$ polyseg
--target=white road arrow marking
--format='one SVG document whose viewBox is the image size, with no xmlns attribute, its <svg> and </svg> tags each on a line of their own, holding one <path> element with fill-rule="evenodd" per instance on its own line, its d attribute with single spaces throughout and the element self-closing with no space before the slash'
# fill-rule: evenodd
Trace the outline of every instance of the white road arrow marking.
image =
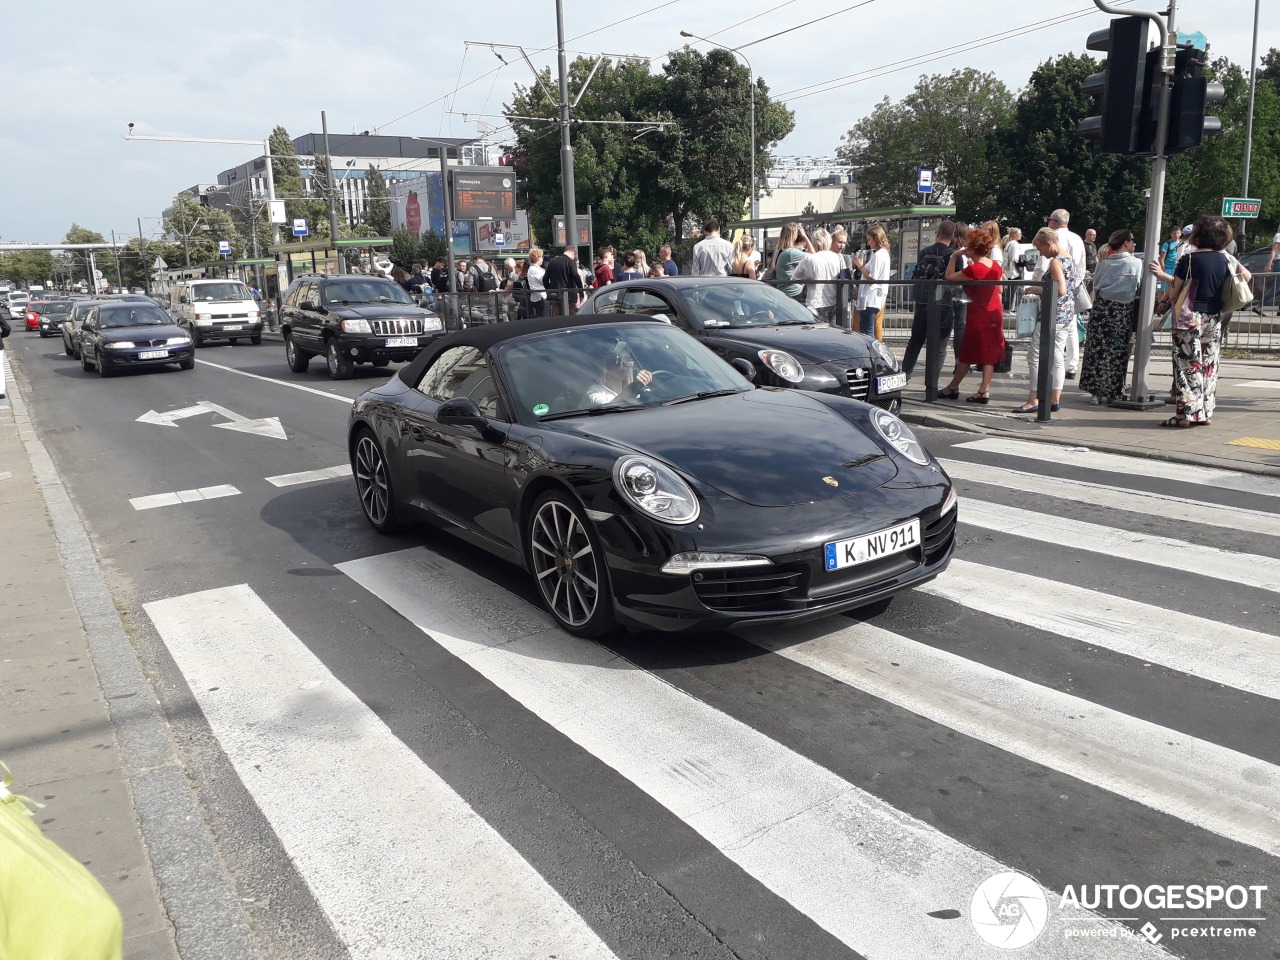
<svg viewBox="0 0 1280 960">
<path fill-rule="evenodd" d="M 176 421 L 204 414 L 218 414 L 230 422 L 213 424 L 215 427 L 280 439 L 287 439 L 287 435 L 278 417 L 250 419 L 211 401 L 200 401 L 194 405 L 162 413 L 151 410 L 136 419 L 139 422 L 177 427 Z"/>
</svg>

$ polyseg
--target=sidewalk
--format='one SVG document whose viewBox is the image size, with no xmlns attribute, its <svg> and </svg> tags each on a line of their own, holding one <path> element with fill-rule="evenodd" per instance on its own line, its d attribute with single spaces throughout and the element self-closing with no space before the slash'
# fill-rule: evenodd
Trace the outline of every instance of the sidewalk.
<svg viewBox="0 0 1280 960">
<path fill-rule="evenodd" d="M 1170 404 L 1143 411 L 1089 405 L 1090 395 L 1081 392 L 1073 379 L 1065 382 L 1060 409 L 1046 425 L 1036 422 L 1035 415 L 1010 412 L 1026 400 L 1029 390 L 1025 354 L 1015 353 L 1012 373 L 995 375 L 988 406 L 965 402 L 976 391 L 981 378 L 977 370 L 970 373 L 960 388 L 961 399 L 924 403 L 923 358 L 904 395 L 903 417 L 909 422 L 938 427 L 1013 436 L 1022 439 L 1088 447 L 1096 450 L 1280 476 L 1280 363 L 1227 359 L 1222 362 L 1217 392 L 1217 405 L 1211 426 L 1176 429 L 1159 427 L 1159 422 L 1173 415 L 1174 409 Z M 1152 357 L 1147 387 L 1159 397 L 1169 388 L 1168 357 Z M 949 370 L 939 380 L 940 390 L 949 381 Z"/>
<path fill-rule="evenodd" d="M 150 684 L 143 675 L 97 563 L 89 538 L 45 449 L 33 430 L 21 393 L 30 394 L 10 371 L 6 400 L 0 400 L 0 544 L 4 544 L 0 586 L 0 757 L 12 771 L 12 789 L 44 805 L 34 815 L 44 833 L 89 869 L 116 903 L 124 919 L 124 957 L 128 960 L 178 960 L 208 957 L 250 957 L 256 954 L 238 903 L 220 865 Z"/>
</svg>

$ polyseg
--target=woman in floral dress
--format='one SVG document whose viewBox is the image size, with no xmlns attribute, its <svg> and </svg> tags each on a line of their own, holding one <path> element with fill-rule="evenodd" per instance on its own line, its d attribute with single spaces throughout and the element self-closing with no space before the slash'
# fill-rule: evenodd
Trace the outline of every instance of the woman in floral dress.
<svg viewBox="0 0 1280 960">
<path fill-rule="evenodd" d="M 1107 245 L 1108 253 L 1099 263 L 1093 274 L 1094 305 L 1090 313 L 1088 334 L 1080 375 L 1079 387 L 1092 395 L 1091 405 L 1105 404 L 1121 396 L 1132 343 L 1137 294 L 1141 272 L 1141 264 L 1133 254 L 1135 247 L 1134 235 L 1128 230 L 1118 230 L 1111 235 Z"/>
</svg>

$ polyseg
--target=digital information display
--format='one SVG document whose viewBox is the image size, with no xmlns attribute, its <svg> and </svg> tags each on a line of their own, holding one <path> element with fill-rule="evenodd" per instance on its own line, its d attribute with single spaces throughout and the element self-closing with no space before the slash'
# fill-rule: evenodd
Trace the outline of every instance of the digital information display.
<svg viewBox="0 0 1280 960">
<path fill-rule="evenodd" d="M 589 217 L 580 214 L 575 219 L 575 223 L 579 237 L 576 246 L 590 246 L 591 240 L 592 225 Z M 554 215 L 553 224 L 555 236 L 555 246 L 560 247 L 567 246 L 565 235 L 565 220 L 563 215 Z"/>
<path fill-rule="evenodd" d="M 514 174 L 510 171 L 498 172 L 465 172 L 454 170 L 451 174 L 453 205 L 452 217 L 456 220 L 514 220 L 516 215 Z"/>
</svg>

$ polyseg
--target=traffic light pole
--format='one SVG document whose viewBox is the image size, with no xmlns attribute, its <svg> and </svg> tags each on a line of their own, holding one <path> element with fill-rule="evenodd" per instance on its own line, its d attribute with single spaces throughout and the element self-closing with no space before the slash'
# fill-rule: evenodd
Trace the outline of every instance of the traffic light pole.
<svg viewBox="0 0 1280 960">
<path fill-rule="evenodd" d="M 1105 12 L 1120 16 L 1148 16 L 1160 30 L 1164 56 L 1158 78 L 1160 85 L 1151 179 L 1144 236 L 1145 257 L 1148 268 L 1143 271 L 1137 312 L 1138 325 L 1134 354 L 1134 365 L 1128 400 L 1116 400 L 1110 405 L 1132 409 L 1149 409 L 1159 405 L 1149 392 L 1147 377 L 1151 351 L 1155 301 L 1158 281 L 1149 268 L 1150 264 L 1159 263 L 1167 162 L 1165 151 L 1168 133 L 1169 113 L 1173 84 L 1172 74 L 1176 41 L 1174 26 L 1178 0 L 1171 0 L 1166 21 L 1156 14 L 1110 7 L 1104 0 L 1094 0 L 1096 6 Z"/>
<path fill-rule="evenodd" d="M 563 0 L 556 0 L 556 13 L 558 56 L 558 83 L 561 142 L 561 172 L 566 244 L 576 246 L 577 237 L 576 218 L 576 197 L 574 173 L 574 154 L 571 140 L 570 105 L 568 90 L 568 70 L 564 36 Z M 590 266 L 590 251 L 585 262 Z"/>
</svg>

